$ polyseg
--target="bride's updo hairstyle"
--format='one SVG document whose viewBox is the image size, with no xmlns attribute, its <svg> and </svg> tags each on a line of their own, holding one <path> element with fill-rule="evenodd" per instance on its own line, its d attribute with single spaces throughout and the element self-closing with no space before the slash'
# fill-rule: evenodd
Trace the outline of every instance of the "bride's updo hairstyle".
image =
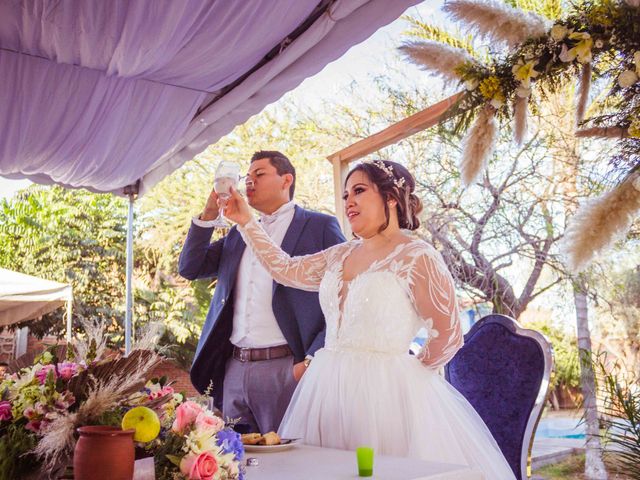
<svg viewBox="0 0 640 480">
<path fill-rule="evenodd" d="M 416 230 L 420 224 L 418 217 L 423 208 L 421 200 L 414 194 L 415 186 L 415 179 L 407 169 L 401 164 L 387 160 L 375 160 L 358 163 L 347 175 L 345 183 L 353 173 L 359 171 L 364 173 L 377 188 L 384 201 L 384 205 L 386 221 L 379 229 L 380 233 L 388 227 L 390 218 L 388 201 L 396 200 L 396 210 L 400 229 Z"/>
</svg>

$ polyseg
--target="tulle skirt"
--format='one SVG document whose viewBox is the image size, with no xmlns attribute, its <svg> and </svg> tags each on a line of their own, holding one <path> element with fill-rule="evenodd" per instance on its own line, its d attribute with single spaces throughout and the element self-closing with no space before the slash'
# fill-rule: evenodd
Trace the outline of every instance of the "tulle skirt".
<svg viewBox="0 0 640 480">
<path fill-rule="evenodd" d="M 427 368 L 414 357 L 407 354 L 398 355 L 354 350 L 324 348 L 318 351 L 298 386 L 278 431 L 283 438 L 303 438 L 307 444 L 340 449 L 354 450 L 359 446 L 372 446 L 378 454 L 412 457 L 430 461 L 467 465 L 482 471 L 487 480 L 515 479 L 514 475 L 487 427 L 471 405 L 438 373 Z"/>
</svg>

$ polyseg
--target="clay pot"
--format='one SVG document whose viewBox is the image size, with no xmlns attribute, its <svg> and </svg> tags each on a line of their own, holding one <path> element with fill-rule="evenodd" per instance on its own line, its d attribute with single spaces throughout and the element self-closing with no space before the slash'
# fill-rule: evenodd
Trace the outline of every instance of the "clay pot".
<svg viewBox="0 0 640 480">
<path fill-rule="evenodd" d="M 84 426 L 78 428 L 79 438 L 74 449 L 74 480 L 132 480 L 134 469 L 134 456 L 133 429 L 123 430 L 117 427 L 105 426 Z"/>
</svg>

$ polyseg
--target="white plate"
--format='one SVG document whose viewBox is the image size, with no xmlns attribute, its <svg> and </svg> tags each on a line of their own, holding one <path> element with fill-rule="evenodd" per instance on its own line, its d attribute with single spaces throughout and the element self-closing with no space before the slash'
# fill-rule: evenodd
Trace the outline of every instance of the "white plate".
<svg viewBox="0 0 640 480">
<path fill-rule="evenodd" d="M 281 439 L 281 443 L 276 445 L 244 445 L 244 450 L 247 452 L 259 453 L 276 452 L 285 451 L 293 448 L 300 443 L 301 443 L 301 439 Z"/>
</svg>

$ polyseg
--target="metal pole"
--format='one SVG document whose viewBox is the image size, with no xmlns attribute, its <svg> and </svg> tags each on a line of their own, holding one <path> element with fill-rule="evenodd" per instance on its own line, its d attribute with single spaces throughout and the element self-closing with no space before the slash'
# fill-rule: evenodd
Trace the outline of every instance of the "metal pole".
<svg viewBox="0 0 640 480">
<path fill-rule="evenodd" d="M 68 297 L 66 303 L 66 338 L 69 345 L 72 341 L 72 306 L 73 300 L 72 287 L 69 287 L 68 293 Z"/>
<path fill-rule="evenodd" d="M 125 190 L 129 197 L 127 233 L 126 256 L 126 304 L 125 327 L 125 357 L 130 354 L 132 346 L 132 314 L 133 304 L 132 285 L 133 263 L 133 229 L 134 207 L 135 193 L 131 190 Z"/>
</svg>

